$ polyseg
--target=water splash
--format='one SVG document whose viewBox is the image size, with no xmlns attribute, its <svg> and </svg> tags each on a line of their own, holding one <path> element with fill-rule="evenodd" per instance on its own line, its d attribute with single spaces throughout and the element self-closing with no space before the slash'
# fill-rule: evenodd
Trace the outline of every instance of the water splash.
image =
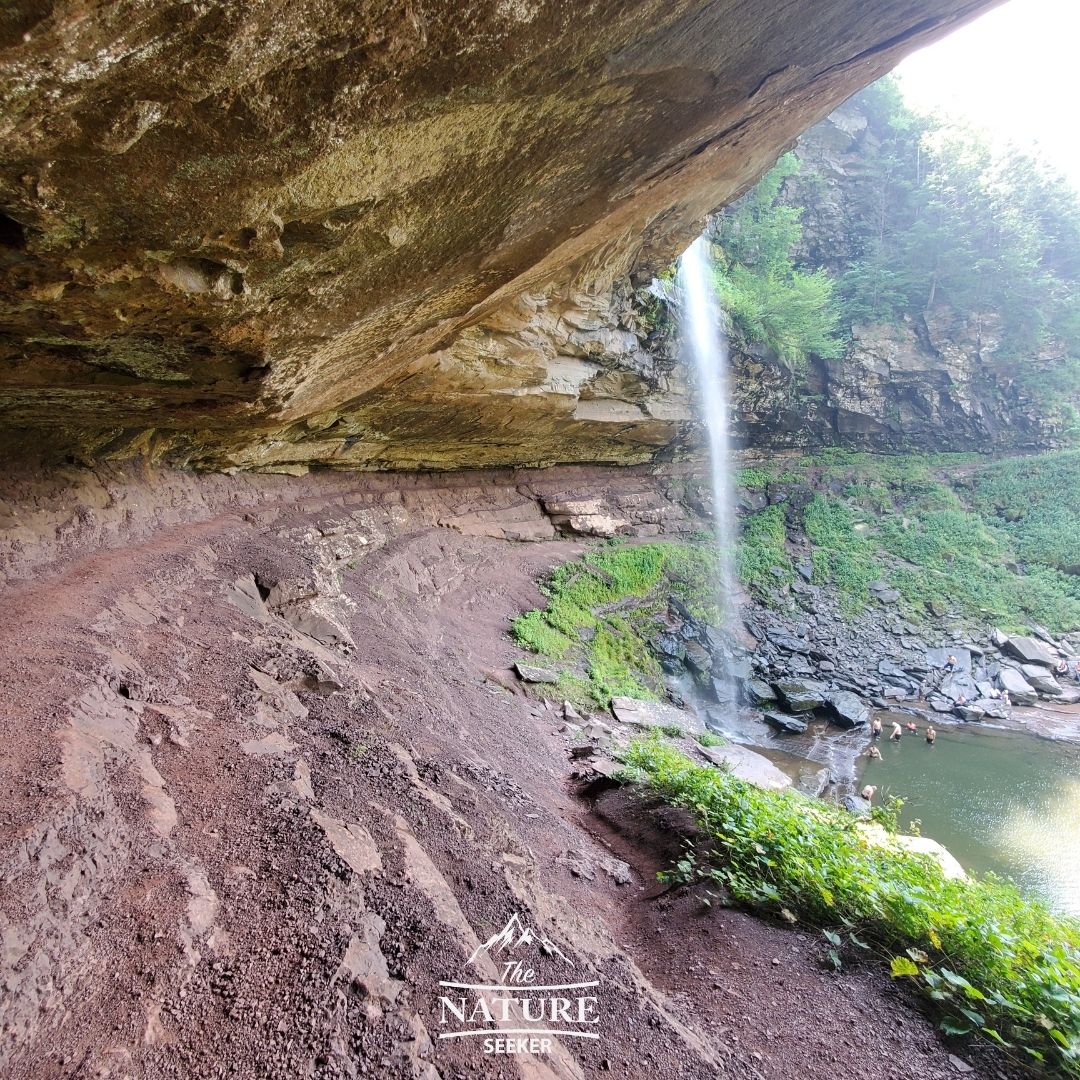
<svg viewBox="0 0 1080 1080">
<path fill-rule="evenodd" d="M 730 419 L 727 339 L 714 285 L 708 240 L 702 235 L 685 251 L 679 260 L 678 278 L 682 299 L 680 314 L 680 344 L 685 356 L 688 352 L 696 371 L 702 412 L 708 435 L 715 535 L 718 553 L 718 602 L 725 630 L 734 627 L 735 603 L 735 522 L 730 444 Z M 734 681 L 728 671 L 722 681 L 730 703 L 735 701 Z"/>
</svg>

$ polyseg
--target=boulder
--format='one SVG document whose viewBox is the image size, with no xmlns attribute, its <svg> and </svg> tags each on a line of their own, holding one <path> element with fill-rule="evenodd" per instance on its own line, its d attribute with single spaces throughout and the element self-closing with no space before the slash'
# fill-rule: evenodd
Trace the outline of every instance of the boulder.
<svg viewBox="0 0 1080 1080">
<path fill-rule="evenodd" d="M 954 712 L 959 715 L 966 721 L 979 721 L 985 718 L 987 712 L 978 706 L 973 704 L 971 705 L 956 706 Z"/>
<path fill-rule="evenodd" d="M 968 649 L 957 646 L 951 647 L 930 648 L 926 652 L 926 664 L 933 669 L 943 669 L 950 655 L 955 656 L 957 661 L 955 670 L 959 672 L 970 673 L 972 665 L 972 657 Z"/>
<path fill-rule="evenodd" d="M 1050 697 L 1059 698 L 1061 694 L 1062 688 L 1052 674 L 1045 669 L 1042 669 L 1035 665 L 1024 665 L 1023 672 L 1025 677 L 1032 687 L 1040 694 Z"/>
<path fill-rule="evenodd" d="M 767 705 L 775 702 L 776 696 L 771 686 L 761 679 L 750 679 L 745 682 L 744 688 L 749 702 L 754 705 Z"/>
<path fill-rule="evenodd" d="M 756 786 L 772 790 L 782 790 L 792 785 L 792 779 L 763 755 L 742 746 L 731 744 L 726 744 L 721 746 L 699 747 L 700 754 L 719 767 L 729 769 L 732 775 Z"/>
<path fill-rule="evenodd" d="M 627 697 L 613 697 L 611 704 L 612 712 L 620 722 L 644 730 L 667 727 L 677 727 L 689 734 L 703 734 L 706 730 L 704 723 L 695 715 L 665 703 L 640 700 Z"/>
<path fill-rule="evenodd" d="M 800 718 L 773 711 L 766 711 L 763 715 L 764 721 L 771 727 L 781 732 L 792 733 L 804 733 L 807 729 L 807 722 Z"/>
<path fill-rule="evenodd" d="M 839 725 L 850 728 L 870 723 L 870 710 L 866 703 L 855 694 L 848 691 L 837 691 L 826 695 L 826 703 L 831 715 Z"/>
<path fill-rule="evenodd" d="M 685 663 L 696 675 L 703 679 L 708 677 L 711 671 L 713 661 L 710 652 L 696 640 L 688 640 L 685 645 Z"/>
<path fill-rule="evenodd" d="M 787 707 L 794 713 L 809 711 L 822 707 L 825 703 L 826 688 L 823 684 L 810 680 L 789 680 L 776 683 L 774 687 Z"/>
<path fill-rule="evenodd" d="M 871 810 L 871 805 L 869 801 L 857 795 L 847 794 L 841 800 L 841 805 L 852 814 L 860 817 L 864 817 L 868 816 Z"/>
<path fill-rule="evenodd" d="M 971 701 L 979 695 L 977 683 L 968 675 L 961 673 L 947 676 L 942 682 L 939 689 L 942 695 L 954 701 L 962 697 L 967 701 Z"/>
<path fill-rule="evenodd" d="M 808 761 L 797 769 L 793 782 L 795 789 L 803 794 L 816 799 L 825 793 L 831 781 L 831 776 L 828 768 L 820 766 L 816 763 Z"/>
<path fill-rule="evenodd" d="M 766 633 L 767 639 L 780 650 L 789 653 L 808 653 L 808 642 L 781 630 L 769 629 Z"/>
<path fill-rule="evenodd" d="M 682 638 L 675 634 L 665 631 L 654 636 L 650 643 L 653 649 L 659 656 L 681 660 L 685 653 L 685 644 Z"/>
<path fill-rule="evenodd" d="M 1020 672 L 1012 668 L 1002 668 L 998 678 L 1002 688 L 1009 692 L 1012 703 L 1022 705 L 1034 704 L 1037 700 L 1037 695 L 1034 689 L 1026 680 Z"/>
<path fill-rule="evenodd" d="M 1027 664 L 1035 664 L 1051 668 L 1057 663 L 1057 659 L 1044 643 L 1032 637 L 1022 636 L 1007 636 L 1000 648 L 1005 654 L 1016 658 Z"/>
<path fill-rule="evenodd" d="M 556 684 L 559 680 L 559 674 L 548 669 L 518 662 L 514 666 L 519 677 L 525 682 L 543 684 Z"/>
</svg>

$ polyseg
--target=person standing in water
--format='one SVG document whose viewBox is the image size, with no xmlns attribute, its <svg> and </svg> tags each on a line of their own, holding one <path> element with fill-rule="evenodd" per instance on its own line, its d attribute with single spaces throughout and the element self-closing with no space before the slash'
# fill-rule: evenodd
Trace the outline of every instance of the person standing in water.
<svg viewBox="0 0 1080 1080">
<path fill-rule="evenodd" d="M 932 725 L 927 725 L 925 736 L 927 744 L 934 745 L 936 738 L 936 731 Z"/>
<path fill-rule="evenodd" d="M 880 737 L 882 733 L 882 724 L 880 718 L 876 716 L 874 716 L 871 723 L 871 737 L 875 739 Z"/>
<path fill-rule="evenodd" d="M 900 723 L 895 721 L 894 720 L 890 736 L 890 740 L 895 741 L 900 741 L 902 734 L 902 729 Z"/>
</svg>

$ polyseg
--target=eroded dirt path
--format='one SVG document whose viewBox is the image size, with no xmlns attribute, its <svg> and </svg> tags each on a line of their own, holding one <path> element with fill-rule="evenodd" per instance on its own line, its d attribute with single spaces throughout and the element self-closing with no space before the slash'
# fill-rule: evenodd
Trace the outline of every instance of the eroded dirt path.
<svg viewBox="0 0 1080 1080">
<path fill-rule="evenodd" d="M 689 899 L 658 898 L 649 838 L 621 832 L 577 799 L 557 714 L 502 686 L 515 652 L 506 635 L 507 617 L 538 602 L 535 578 L 581 548 L 568 540 L 528 545 L 484 535 L 486 509 L 470 511 L 476 530 L 416 524 L 398 500 L 361 506 L 297 506 L 170 527 L 124 550 L 89 552 L 54 575 L 7 589 L 0 614 L 3 765 L 0 771 L 0 1072 L 9 1077 L 593 1077 L 943 1077 L 957 1075 L 945 1048 L 917 1013 L 904 1012 L 887 981 L 866 971 L 849 980 L 825 975 L 813 940 L 727 912 L 702 913 Z M 539 959 L 545 977 L 598 980 L 599 1040 L 558 1040 L 545 1057 L 484 1055 L 477 1039 L 440 1040 L 439 981 L 462 978 L 470 955 L 517 911 L 552 940 L 559 952 Z M 494 981 L 499 975 L 489 959 L 471 969 Z"/>
</svg>

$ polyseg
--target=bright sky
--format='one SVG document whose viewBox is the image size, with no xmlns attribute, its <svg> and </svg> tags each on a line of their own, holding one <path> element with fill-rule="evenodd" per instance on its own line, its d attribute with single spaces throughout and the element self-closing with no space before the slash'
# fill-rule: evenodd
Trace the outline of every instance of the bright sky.
<svg viewBox="0 0 1080 1080">
<path fill-rule="evenodd" d="M 1080 94 L 1077 76 L 1080 63 L 1080 0 L 1010 0 L 936 43 L 905 59 L 896 70 L 906 101 L 919 110 L 983 129 L 996 144 L 1012 143 L 1022 149 L 1037 148 L 1043 158 L 1069 177 L 1080 191 Z"/>
</svg>

